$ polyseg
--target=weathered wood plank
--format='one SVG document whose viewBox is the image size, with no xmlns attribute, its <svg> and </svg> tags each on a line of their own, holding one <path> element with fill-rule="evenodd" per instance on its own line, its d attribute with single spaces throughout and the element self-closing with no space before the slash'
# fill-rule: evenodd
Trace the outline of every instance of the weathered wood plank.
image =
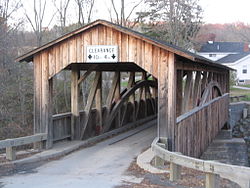
<svg viewBox="0 0 250 188">
<path fill-rule="evenodd" d="M 176 88 L 176 116 L 179 117 L 177 116 L 181 115 L 182 111 L 183 91 L 183 71 L 181 70 L 177 70 L 177 76 L 176 80 L 177 78 L 176 85 L 177 83 Z"/>
<path fill-rule="evenodd" d="M 71 73 L 71 140 L 78 139 L 80 138 L 79 131 L 80 133 L 80 125 L 79 108 L 79 87 L 78 80 L 80 76 L 80 71 L 75 67 L 73 67 Z"/>
<path fill-rule="evenodd" d="M 38 134 L 37 134 L 29 136 L 22 137 L 10 139 L 2 140 L 0 142 L 0 149 L 6 148 L 9 147 L 14 147 L 23 145 L 37 142 L 43 141 L 47 139 L 47 134 L 45 133 L 40 133 Z"/>
<path fill-rule="evenodd" d="M 121 37 L 121 55 L 120 53 L 121 57 L 121 61 L 124 62 L 128 62 L 129 59 L 127 58 L 129 57 L 128 54 L 129 51 L 128 46 L 128 38 L 129 38 L 127 34 L 123 34 L 122 32 Z"/>
<path fill-rule="evenodd" d="M 200 86 L 201 76 L 201 72 L 199 71 L 197 71 L 196 74 L 194 85 L 193 101 L 193 107 L 196 107 L 198 105 L 198 101 L 200 94 Z"/>
<path fill-rule="evenodd" d="M 192 83 L 193 75 L 192 71 L 188 71 L 187 74 L 186 83 L 185 81 L 184 95 L 182 109 L 182 114 L 188 111 L 189 108 L 190 96 L 192 88 L 191 85 L 192 87 Z"/>
<path fill-rule="evenodd" d="M 91 88 L 90 93 L 88 97 L 87 102 L 85 109 L 86 115 L 86 119 L 85 119 L 83 127 L 82 127 L 80 139 L 82 140 L 83 139 L 86 128 L 89 121 L 90 113 L 94 100 L 98 86 L 99 81 L 101 77 L 101 72 L 96 72 L 96 73 L 93 84 Z"/>
<path fill-rule="evenodd" d="M 168 147 L 169 145 L 169 150 L 174 151 L 175 151 L 175 146 L 176 128 L 176 73 L 177 75 L 175 60 L 175 56 L 173 53 L 169 53 L 167 61 L 168 61 L 168 90 L 167 94 L 168 108 L 167 112 L 168 114 L 167 127 L 167 131 L 169 140 Z"/>
<path fill-rule="evenodd" d="M 167 99 L 168 85 L 168 60 L 168 53 L 162 50 L 160 50 L 160 61 L 158 71 L 158 137 L 167 137 L 167 126 L 168 115 L 167 111 L 168 107 Z"/>
<path fill-rule="evenodd" d="M 96 96 L 95 103 L 96 101 L 96 107 L 98 119 L 97 125 L 95 126 L 100 126 L 100 130 L 102 129 L 103 123 L 102 108 L 102 72 L 97 73 L 100 74 L 100 78 L 99 78 L 97 87 Z"/>
</svg>

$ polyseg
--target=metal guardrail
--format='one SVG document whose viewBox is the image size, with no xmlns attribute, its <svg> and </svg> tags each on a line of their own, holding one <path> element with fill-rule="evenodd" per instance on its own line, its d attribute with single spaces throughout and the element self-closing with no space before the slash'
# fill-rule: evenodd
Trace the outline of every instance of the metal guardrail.
<svg viewBox="0 0 250 188">
<path fill-rule="evenodd" d="M 248 167 L 239 166 L 220 163 L 219 162 L 209 161 L 198 159 L 186 156 L 179 153 L 171 152 L 167 150 L 167 138 L 156 138 L 153 142 L 151 146 L 153 151 L 156 156 L 165 161 L 170 162 L 170 181 L 174 181 L 180 178 L 180 171 L 181 167 L 185 167 L 197 170 L 206 173 L 206 188 L 212 188 L 219 187 L 217 179 L 220 177 L 228 179 L 238 184 L 244 188 L 250 188 L 250 168 Z"/>
<path fill-rule="evenodd" d="M 18 146 L 34 143 L 41 143 L 42 141 L 47 140 L 47 134 L 45 133 L 39 133 L 41 134 L 37 134 L 29 136 L 16 138 L 3 140 L 0 141 L 0 149 L 2 149 L 6 148 L 6 159 L 11 160 L 15 160 L 16 158 L 16 152 L 15 147 Z"/>
</svg>

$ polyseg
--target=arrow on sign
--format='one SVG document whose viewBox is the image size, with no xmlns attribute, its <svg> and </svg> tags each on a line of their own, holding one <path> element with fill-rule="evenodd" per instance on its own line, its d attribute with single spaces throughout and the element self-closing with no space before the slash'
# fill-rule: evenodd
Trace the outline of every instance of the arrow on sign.
<svg viewBox="0 0 250 188">
<path fill-rule="evenodd" d="M 111 57 L 114 59 L 115 59 L 116 55 L 115 57 L 114 53 Z"/>
<path fill-rule="evenodd" d="M 90 59 L 93 57 L 90 55 L 87 57 Z"/>
</svg>

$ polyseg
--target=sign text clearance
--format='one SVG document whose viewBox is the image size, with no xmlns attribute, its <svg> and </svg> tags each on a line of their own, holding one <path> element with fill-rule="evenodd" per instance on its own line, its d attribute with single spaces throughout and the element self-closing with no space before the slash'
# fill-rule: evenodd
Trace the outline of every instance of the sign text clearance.
<svg viewBox="0 0 250 188">
<path fill-rule="evenodd" d="M 87 62 L 102 63 L 110 62 L 108 63 L 114 62 L 118 62 L 118 46 L 110 45 L 95 45 L 91 46 L 87 46 L 86 49 L 87 53 L 86 54 Z"/>
</svg>

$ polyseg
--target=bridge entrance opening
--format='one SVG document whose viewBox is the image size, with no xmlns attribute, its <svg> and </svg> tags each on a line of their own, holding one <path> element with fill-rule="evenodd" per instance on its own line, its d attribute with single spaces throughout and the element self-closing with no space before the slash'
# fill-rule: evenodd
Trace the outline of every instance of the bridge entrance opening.
<svg viewBox="0 0 250 188">
<path fill-rule="evenodd" d="M 84 140 L 88 138 L 102 134 L 106 132 L 126 126 L 131 127 L 135 127 L 157 118 L 157 79 L 135 64 L 133 63 L 121 63 L 72 63 L 64 69 L 70 71 L 71 77 L 71 113 L 58 114 L 53 116 L 53 140 L 55 141 L 64 139 L 69 137 L 73 140 Z"/>
</svg>

